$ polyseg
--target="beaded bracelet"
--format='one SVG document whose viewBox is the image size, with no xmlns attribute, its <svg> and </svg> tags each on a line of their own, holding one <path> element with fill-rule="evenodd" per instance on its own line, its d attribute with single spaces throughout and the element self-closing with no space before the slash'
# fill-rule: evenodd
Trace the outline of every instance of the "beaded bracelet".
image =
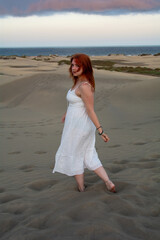
<svg viewBox="0 0 160 240">
<path fill-rule="evenodd" d="M 99 128 L 95 128 L 98 130 L 100 128 L 102 128 L 102 126 L 97 127 Z"/>
<path fill-rule="evenodd" d="M 104 133 L 103 129 L 101 133 L 97 133 L 100 135 L 102 135 Z"/>
</svg>

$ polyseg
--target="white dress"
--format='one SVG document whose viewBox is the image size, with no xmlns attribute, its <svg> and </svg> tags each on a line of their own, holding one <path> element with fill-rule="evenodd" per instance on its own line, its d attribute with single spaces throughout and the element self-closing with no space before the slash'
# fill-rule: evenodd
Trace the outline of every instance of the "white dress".
<svg viewBox="0 0 160 240">
<path fill-rule="evenodd" d="M 95 147 L 95 134 L 96 128 L 91 120 L 88 115 L 83 101 L 80 97 L 77 96 L 75 92 L 76 88 L 73 90 L 69 90 L 66 97 L 69 104 L 66 115 L 65 120 L 63 131 L 61 139 L 61 142 L 55 157 L 55 165 L 52 173 L 59 172 L 71 176 L 82 174 L 84 172 L 84 168 L 88 168 L 90 170 L 94 170 L 102 166 L 101 162 L 98 157 Z"/>
</svg>

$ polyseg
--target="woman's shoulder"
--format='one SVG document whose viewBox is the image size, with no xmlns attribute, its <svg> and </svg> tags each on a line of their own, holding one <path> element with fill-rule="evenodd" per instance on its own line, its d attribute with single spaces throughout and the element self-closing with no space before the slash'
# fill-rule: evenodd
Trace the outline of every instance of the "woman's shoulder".
<svg viewBox="0 0 160 240">
<path fill-rule="evenodd" d="M 84 82 L 80 83 L 79 88 L 80 90 L 85 91 L 93 91 L 93 88 L 90 82 L 89 84 L 89 81 L 85 80 L 87 81 L 82 81 Z"/>
<path fill-rule="evenodd" d="M 79 84 L 80 87 L 87 86 L 87 85 L 90 86 L 91 86 L 91 85 L 87 78 L 82 79 L 84 80 Z"/>
</svg>

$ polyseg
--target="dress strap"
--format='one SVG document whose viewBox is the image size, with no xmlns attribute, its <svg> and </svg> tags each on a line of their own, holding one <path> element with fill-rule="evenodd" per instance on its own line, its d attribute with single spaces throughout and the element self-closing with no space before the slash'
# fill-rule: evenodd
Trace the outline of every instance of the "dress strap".
<svg viewBox="0 0 160 240">
<path fill-rule="evenodd" d="M 87 84 L 90 86 L 92 85 L 90 83 L 86 81 L 87 82 L 82 82 L 74 89 L 76 89 L 81 85 L 86 83 Z"/>
</svg>

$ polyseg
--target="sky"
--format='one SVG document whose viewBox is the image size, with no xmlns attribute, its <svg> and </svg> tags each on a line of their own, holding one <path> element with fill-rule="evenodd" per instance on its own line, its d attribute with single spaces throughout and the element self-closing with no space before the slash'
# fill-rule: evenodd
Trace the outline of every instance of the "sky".
<svg viewBox="0 0 160 240">
<path fill-rule="evenodd" d="M 160 45 L 160 0 L 0 0 L 0 47 L 49 47 L 92 46 L 120 46 L 143 45 Z"/>
</svg>

